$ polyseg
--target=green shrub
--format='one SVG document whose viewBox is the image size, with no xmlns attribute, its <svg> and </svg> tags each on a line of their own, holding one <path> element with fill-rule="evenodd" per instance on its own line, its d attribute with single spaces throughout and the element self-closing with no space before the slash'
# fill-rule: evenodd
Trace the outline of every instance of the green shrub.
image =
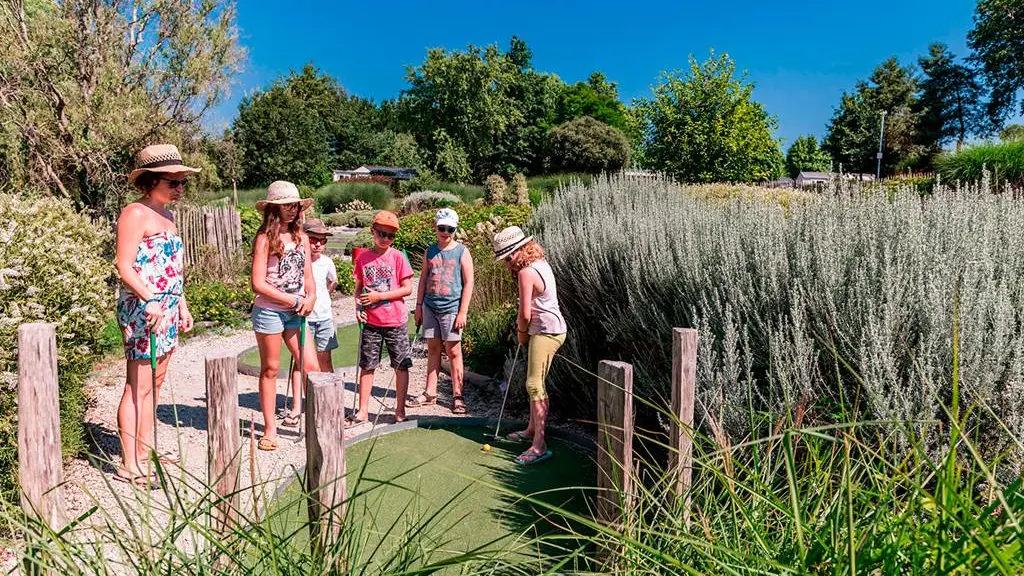
<svg viewBox="0 0 1024 576">
<path fill-rule="evenodd" d="M 1024 186 L 1024 140 L 1016 140 L 997 144 L 990 143 L 967 147 L 958 153 L 943 153 L 935 161 L 935 170 L 945 182 L 961 182 L 965 183 L 980 182 L 983 178 L 983 173 L 987 172 L 992 181 L 992 188 L 998 192 L 1007 184 L 1018 187 Z"/>
<path fill-rule="evenodd" d="M 455 206 L 461 203 L 461 199 L 453 194 L 446 192 L 437 192 L 427 190 L 413 193 L 409 195 L 403 200 L 402 209 L 402 213 L 409 214 L 438 208 Z"/>
<path fill-rule="evenodd" d="M 735 441 L 749 436 L 756 413 L 772 421 L 803 409 L 811 422 L 835 422 L 837 413 L 880 422 L 904 450 L 912 438 L 927 438 L 929 454 L 941 449 L 943 438 L 934 422 L 947 422 L 954 356 L 950 339 L 956 320 L 961 336 L 958 361 L 963 406 L 985 406 L 972 414 L 968 429 L 990 453 L 1007 453 L 1003 463 L 1013 475 L 1024 461 L 1024 449 L 1008 440 L 1024 436 L 1024 391 L 1016 374 L 1024 374 L 1024 329 L 1018 320 L 1024 314 L 1024 245 L 1015 239 L 1024 225 L 1024 203 L 977 187 L 956 191 L 941 187 L 923 200 L 912 188 L 890 197 L 842 185 L 806 202 L 791 202 L 787 211 L 776 203 L 742 196 L 735 200 L 710 202 L 696 198 L 684 187 L 614 178 L 587 188 L 572 186 L 538 208 L 528 228 L 540 238 L 558 280 L 559 300 L 571 331 L 560 354 L 587 368 L 606 358 L 635 362 L 635 391 L 643 398 L 669 398 L 672 328 L 693 326 L 700 331 L 697 391 L 704 430 L 720 429 Z M 553 395 L 580 415 L 593 414 L 592 380 L 556 361 L 550 387 Z"/>
<path fill-rule="evenodd" d="M 539 199 L 552 196 L 557 189 L 571 184 L 577 182 L 585 186 L 589 186 L 595 179 L 594 175 L 582 173 L 564 173 L 529 177 L 527 181 L 528 188 L 530 192 L 531 202 L 535 207 L 540 201 Z M 535 203 L 533 200 L 536 194 L 538 199 Z"/>
<path fill-rule="evenodd" d="M 332 257 L 337 272 L 338 284 L 335 290 L 344 295 L 353 295 L 355 288 L 354 267 L 352 261 L 336 255 Z"/>
<path fill-rule="evenodd" d="M 113 295 L 108 283 L 113 277 L 111 248 L 113 239 L 106 227 L 94 225 L 88 218 L 75 212 L 69 203 L 40 192 L 34 191 L 23 196 L 0 192 L 0 494 L 9 499 L 14 486 L 17 452 L 16 383 L 17 379 L 16 336 L 19 325 L 32 322 L 46 322 L 55 324 L 57 349 L 62 451 L 68 457 L 84 449 L 85 432 L 83 423 L 84 405 L 83 382 L 104 347 L 103 324 L 113 311 Z"/>
<path fill-rule="evenodd" d="M 460 197 L 463 203 L 470 204 L 485 196 L 485 192 L 482 186 L 441 182 L 431 189 L 438 191 L 448 192 Z"/>
<path fill-rule="evenodd" d="M 515 302 L 511 301 L 486 310 L 472 312 L 463 333 L 462 345 L 467 368 L 480 374 L 493 375 L 497 374 L 505 362 L 508 351 L 515 346 L 515 331 L 516 307 Z"/>
<path fill-rule="evenodd" d="M 521 173 L 517 173 L 512 177 L 511 186 L 510 201 L 514 201 L 516 204 L 525 205 L 530 203 L 529 191 L 525 176 Z"/>
<path fill-rule="evenodd" d="M 345 226 L 355 228 L 365 228 L 370 226 L 377 210 L 370 210 L 368 211 L 349 211 L 341 213 L 324 214 L 322 218 L 326 226 Z"/>
<path fill-rule="evenodd" d="M 434 214 L 425 212 L 411 214 L 400 219 L 400 227 L 394 242 L 394 248 L 407 250 L 412 265 L 419 270 L 423 253 L 429 245 L 436 241 L 436 235 L 434 223 Z M 459 226 L 460 230 L 471 228 L 493 216 L 500 216 L 510 225 L 520 224 L 528 218 L 531 210 L 529 206 L 505 205 L 495 205 L 493 206 L 464 206 L 459 209 L 460 221 Z M 369 245 L 373 246 L 372 237 Z"/>
<path fill-rule="evenodd" d="M 486 202 L 490 204 L 502 204 L 507 202 L 506 195 L 507 186 L 505 180 L 499 175 L 493 174 L 487 177 L 485 185 Z"/>
<path fill-rule="evenodd" d="M 354 200 L 362 200 L 368 203 L 375 209 L 389 209 L 393 199 L 392 191 L 384 184 L 370 183 L 343 183 L 337 182 L 323 187 L 317 192 L 316 199 L 318 210 L 323 214 L 335 213 L 344 205 Z"/>
<path fill-rule="evenodd" d="M 365 228 L 359 232 L 350 240 L 346 244 L 346 252 L 351 253 L 352 248 L 369 248 L 374 246 L 375 242 L 372 234 L 369 228 Z"/>
<path fill-rule="evenodd" d="M 215 280 L 203 281 L 189 281 L 185 287 L 185 293 L 189 308 L 196 322 L 214 322 L 228 324 L 237 324 L 244 321 L 246 314 L 250 311 L 254 296 L 248 278 L 240 277 L 230 282 L 224 282 Z"/>
<path fill-rule="evenodd" d="M 629 164 L 630 152 L 630 142 L 620 130 L 587 116 L 581 116 L 552 129 L 548 135 L 545 163 L 546 169 L 555 172 L 574 172 L 595 173 L 618 172 Z"/>
<path fill-rule="evenodd" d="M 247 253 L 252 250 L 254 240 L 262 223 L 262 213 L 254 208 L 241 205 L 237 207 L 240 216 L 243 242 Z"/>
</svg>

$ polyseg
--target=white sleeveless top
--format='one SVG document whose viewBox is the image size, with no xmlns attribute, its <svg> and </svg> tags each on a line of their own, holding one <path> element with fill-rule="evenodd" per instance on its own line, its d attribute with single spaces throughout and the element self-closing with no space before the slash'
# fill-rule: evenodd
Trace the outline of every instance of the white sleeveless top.
<svg viewBox="0 0 1024 576">
<path fill-rule="evenodd" d="M 531 301 L 531 307 L 532 311 L 528 334 L 532 335 L 541 334 L 561 335 L 567 333 L 567 326 L 559 308 L 556 284 L 550 265 L 544 260 L 538 260 L 530 265 L 540 276 L 544 285 L 543 291 Z"/>
</svg>

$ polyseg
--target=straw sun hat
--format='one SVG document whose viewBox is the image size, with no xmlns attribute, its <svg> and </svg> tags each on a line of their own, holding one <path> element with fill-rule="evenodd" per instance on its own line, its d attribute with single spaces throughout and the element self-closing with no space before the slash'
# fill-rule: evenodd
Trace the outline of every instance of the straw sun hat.
<svg viewBox="0 0 1024 576">
<path fill-rule="evenodd" d="M 185 166 L 181 155 L 176 146 L 169 144 L 158 144 L 144 147 L 138 154 L 136 160 L 137 168 L 129 174 L 129 183 L 134 184 L 139 175 L 145 172 L 170 173 L 178 173 L 183 172 L 198 173 L 201 169 Z"/>
<path fill-rule="evenodd" d="M 301 199 L 298 188 L 293 183 L 285 181 L 275 181 L 268 186 L 266 199 L 255 202 L 255 208 L 262 212 L 267 204 L 275 204 L 279 205 L 300 202 L 302 210 L 306 210 L 313 202 L 312 198 Z"/>
<path fill-rule="evenodd" d="M 511 226 L 502 230 L 495 235 L 492 242 L 494 254 L 496 260 L 502 260 L 533 239 L 533 236 L 526 236 L 522 230 L 517 226 Z"/>
</svg>

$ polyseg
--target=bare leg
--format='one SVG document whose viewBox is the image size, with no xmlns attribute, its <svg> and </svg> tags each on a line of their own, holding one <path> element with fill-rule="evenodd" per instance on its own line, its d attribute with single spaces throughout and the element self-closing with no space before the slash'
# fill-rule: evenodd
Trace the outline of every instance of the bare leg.
<svg viewBox="0 0 1024 576">
<path fill-rule="evenodd" d="M 549 398 L 539 401 L 530 401 L 531 415 L 532 437 L 533 439 L 531 449 L 538 454 L 544 454 L 546 451 L 545 431 L 546 419 L 549 407 Z"/>
<path fill-rule="evenodd" d="M 317 352 L 317 360 L 320 372 L 330 373 L 334 372 L 333 362 L 331 352 L 328 351 L 324 352 Z"/>
<path fill-rule="evenodd" d="M 406 420 L 405 407 L 405 403 L 408 391 L 409 373 L 407 369 L 396 369 L 395 373 L 396 383 L 396 404 L 395 417 L 398 422 Z"/>
<path fill-rule="evenodd" d="M 139 412 L 140 421 L 137 423 L 139 432 L 139 440 L 136 445 L 139 463 L 146 460 L 148 451 L 155 445 L 153 436 L 154 430 L 155 415 L 153 411 L 153 399 L 149 393 L 149 384 L 152 379 L 152 369 L 148 360 L 143 362 L 142 372 L 145 378 L 147 392 L 144 398 L 140 397 Z M 158 402 L 161 387 L 165 379 L 171 357 L 173 352 L 157 359 L 156 380 L 156 393 Z"/>
<path fill-rule="evenodd" d="M 357 413 L 354 418 L 357 420 L 366 420 L 368 417 L 368 409 L 371 391 L 374 380 L 375 370 L 360 369 L 359 386 L 359 408 Z"/>
<path fill-rule="evenodd" d="M 438 374 L 440 367 L 442 346 L 440 338 L 432 338 L 427 340 L 428 357 L 427 358 L 427 372 L 425 394 L 426 396 L 437 397 Z"/>
<path fill-rule="evenodd" d="M 301 413 L 301 399 L 304 394 L 305 387 L 302 381 L 300 367 L 307 373 L 320 371 L 315 348 L 308 326 L 305 341 L 305 348 L 301 353 L 304 358 L 305 366 L 300 366 L 299 334 L 299 330 L 284 330 L 283 339 L 285 344 L 295 359 L 291 381 L 293 388 L 293 401 L 292 412 L 296 414 Z"/>
<path fill-rule="evenodd" d="M 451 366 L 451 374 L 453 394 L 454 397 L 461 397 L 463 390 L 463 381 L 464 375 L 463 358 L 461 350 L 461 343 L 457 341 L 447 341 L 444 343 L 446 353 L 449 359 Z"/>
<path fill-rule="evenodd" d="M 280 334 L 264 334 L 256 333 L 256 337 L 260 355 L 261 365 L 259 381 L 259 399 L 264 422 L 264 437 L 272 440 L 277 438 L 277 426 L 275 417 L 276 399 L 276 383 L 279 367 L 279 355 L 282 338 Z"/>
<path fill-rule="evenodd" d="M 139 412 L 140 394 L 144 392 L 146 400 L 149 401 L 150 380 L 149 367 L 149 360 L 128 360 L 125 387 L 117 411 L 118 424 L 122 455 L 122 468 L 131 475 L 137 475 L 142 472 L 138 456 L 137 448 L 140 416 Z"/>
</svg>

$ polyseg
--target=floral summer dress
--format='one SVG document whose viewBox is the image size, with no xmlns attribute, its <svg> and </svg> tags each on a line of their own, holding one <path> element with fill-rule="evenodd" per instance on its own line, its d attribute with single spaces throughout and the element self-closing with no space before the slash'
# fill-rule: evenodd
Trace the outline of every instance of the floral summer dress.
<svg viewBox="0 0 1024 576">
<path fill-rule="evenodd" d="M 181 238 L 173 232 L 165 231 L 145 237 L 140 242 L 133 267 L 171 316 L 171 324 L 166 332 L 156 334 L 157 358 L 174 351 L 178 340 L 178 323 L 180 319 L 179 303 L 183 295 L 182 253 L 183 245 Z M 145 303 L 122 283 L 117 306 L 118 320 L 123 332 L 125 352 L 128 360 L 150 360 L 149 333 L 146 324 Z"/>
</svg>

